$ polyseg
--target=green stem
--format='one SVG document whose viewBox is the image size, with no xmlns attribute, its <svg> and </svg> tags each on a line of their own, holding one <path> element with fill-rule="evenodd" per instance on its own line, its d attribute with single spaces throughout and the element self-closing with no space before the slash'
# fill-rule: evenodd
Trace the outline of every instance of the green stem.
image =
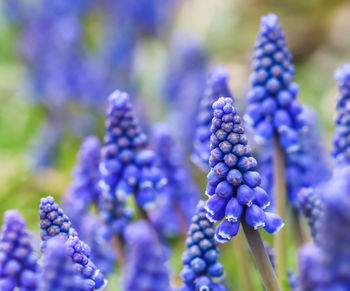
<svg viewBox="0 0 350 291">
<path fill-rule="evenodd" d="M 254 290 L 253 283 L 252 285 L 253 281 L 251 274 L 250 259 L 249 261 L 248 251 L 247 247 L 242 230 L 240 229 L 234 241 L 237 244 L 235 244 L 238 261 L 240 268 L 241 273 L 243 278 L 242 277 L 243 283 L 243 290 Z"/>
<path fill-rule="evenodd" d="M 286 195 L 287 191 L 286 187 L 285 170 L 285 154 L 279 142 L 279 137 L 276 133 L 273 138 L 274 148 L 274 189 L 276 213 L 285 221 L 286 203 Z M 286 253 L 287 249 L 286 242 L 286 228 L 282 228 L 278 233 L 274 235 L 274 246 L 276 254 L 276 271 L 280 282 L 286 282 L 287 271 L 286 258 Z"/>
<path fill-rule="evenodd" d="M 111 242 L 113 247 L 117 252 L 119 264 L 123 274 L 123 269 L 125 261 L 125 242 L 121 234 L 118 233 L 113 236 Z"/>
<path fill-rule="evenodd" d="M 306 241 L 303 231 L 302 226 L 300 220 L 300 216 L 298 210 L 294 208 L 292 208 L 292 214 L 294 230 L 294 234 L 296 238 L 298 246 L 299 247 L 305 243 Z"/>
<path fill-rule="evenodd" d="M 263 242 L 258 231 L 254 229 L 250 226 L 243 220 L 241 222 L 248 243 L 254 258 L 257 267 L 264 285 L 267 291 L 281 291 L 281 288 L 277 279 L 277 277 L 274 271 L 270 261 L 264 247 Z M 253 288 L 248 290 L 254 290 Z"/>
</svg>

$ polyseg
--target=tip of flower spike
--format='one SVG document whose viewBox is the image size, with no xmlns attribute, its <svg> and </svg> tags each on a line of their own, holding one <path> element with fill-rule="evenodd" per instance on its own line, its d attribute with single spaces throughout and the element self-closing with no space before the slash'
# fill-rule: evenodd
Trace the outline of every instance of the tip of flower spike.
<svg viewBox="0 0 350 291">
<path fill-rule="evenodd" d="M 127 243 L 132 244 L 136 243 L 140 241 L 146 241 L 151 240 L 152 236 L 151 237 L 152 231 L 149 224 L 146 220 L 138 220 L 140 221 L 133 222 L 129 224 L 126 228 L 124 232 L 124 237 Z"/>
<path fill-rule="evenodd" d="M 272 29 L 276 27 L 278 25 L 279 19 L 277 15 L 273 13 L 270 13 L 261 17 L 261 24 L 264 26 L 268 29 Z"/>
<path fill-rule="evenodd" d="M 6 221 L 6 223 L 12 224 L 14 222 L 22 224 L 25 224 L 25 222 L 23 218 L 20 214 L 18 210 L 16 209 L 11 209 L 6 211 L 5 210 L 4 217 L 4 221 Z"/>
<path fill-rule="evenodd" d="M 100 145 L 100 141 L 97 136 L 91 135 L 86 137 L 85 137 L 83 142 L 82 145 L 83 148 L 95 148 L 99 149 Z"/>
<path fill-rule="evenodd" d="M 344 63 L 340 68 L 336 70 L 334 76 L 337 81 L 341 82 L 345 82 L 350 81 L 350 63 Z"/>
<path fill-rule="evenodd" d="M 205 201 L 201 199 L 200 199 L 197 204 L 196 208 L 197 212 L 202 211 L 200 210 L 205 210 Z"/>
<path fill-rule="evenodd" d="M 109 102 L 118 109 L 121 109 L 125 107 L 129 101 L 129 95 L 125 92 L 121 92 L 123 91 L 115 90 L 108 98 Z"/>
<path fill-rule="evenodd" d="M 224 66 L 220 65 L 218 66 L 217 66 L 209 73 L 208 80 L 208 84 L 212 86 L 214 86 L 221 83 L 227 82 L 230 77 L 230 76 L 227 70 Z M 224 96 L 222 97 L 226 97 L 228 96 Z"/>
<path fill-rule="evenodd" d="M 233 99 L 230 97 L 220 97 L 218 100 L 213 103 L 212 107 L 214 110 L 217 109 L 223 109 L 227 104 L 228 106 L 228 107 L 232 108 L 233 103 Z"/>
</svg>

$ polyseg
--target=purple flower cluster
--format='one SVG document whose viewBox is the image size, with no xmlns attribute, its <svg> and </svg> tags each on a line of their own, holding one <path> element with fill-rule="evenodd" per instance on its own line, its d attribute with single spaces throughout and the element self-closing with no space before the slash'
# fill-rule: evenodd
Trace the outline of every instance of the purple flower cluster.
<svg viewBox="0 0 350 291">
<path fill-rule="evenodd" d="M 113 248 L 111 243 L 106 236 L 106 232 L 105 226 L 101 218 L 97 215 L 92 213 L 87 213 L 82 218 L 82 222 L 84 226 L 83 236 L 79 232 L 79 237 L 90 246 L 91 251 L 90 258 L 101 272 L 105 275 L 107 275 L 113 272 L 116 260 L 117 260 L 117 253 Z"/>
<path fill-rule="evenodd" d="M 131 217 L 131 212 L 126 206 L 126 198 L 130 195 L 134 193 L 138 205 L 147 210 L 151 209 L 155 204 L 156 190 L 160 188 L 166 183 L 166 179 L 160 174 L 159 170 L 155 165 L 155 153 L 147 148 L 148 144 L 147 137 L 142 132 L 134 115 L 128 94 L 120 91 L 115 91 L 109 98 L 109 104 L 105 126 L 106 132 L 104 139 L 104 145 L 101 152 L 101 158 L 100 169 L 101 175 L 100 186 L 102 191 L 100 202 L 100 210 L 105 222 L 110 228 L 110 232 L 121 232 L 128 222 Z"/>
<path fill-rule="evenodd" d="M 93 82 L 90 78 L 89 73 L 92 68 L 87 68 L 88 62 L 84 51 L 82 39 L 82 19 L 81 15 L 83 12 L 78 5 L 74 7 L 66 0 L 43 1 L 37 5 L 32 5 L 31 10 L 32 14 L 28 16 L 23 24 L 20 42 L 20 50 L 22 57 L 26 63 L 29 71 L 32 78 L 31 83 L 35 92 L 35 96 L 47 106 L 52 107 L 52 106 L 61 107 L 71 99 L 75 99 L 86 98 L 87 92 L 85 88 L 88 87 L 93 91 Z M 69 34 L 66 33 L 69 28 Z"/>
<path fill-rule="evenodd" d="M 330 181 L 321 188 L 323 209 L 322 214 L 319 219 L 319 226 L 315 242 L 309 244 L 301 248 L 299 252 L 299 290 L 303 291 L 316 290 L 349 290 L 350 286 L 350 267 L 349 263 L 350 257 L 349 246 L 350 240 L 350 236 L 347 230 L 350 225 L 350 201 L 347 196 L 350 190 L 350 183 L 348 178 L 350 174 L 350 167 L 344 167 L 337 170 Z"/>
<path fill-rule="evenodd" d="M 276 233 L 283 225 L 282 219 L 277 215 L 263 210 L 270 204 L 268 195 L 264 189 L 259 186 L 261 182 L 260 174 L 256 171 L 257 165 L 257 161 L 251 156 L 251 152 L 246 135 L 239 116 L 231 98 L 225 98 L 221 97 L 213 104 L 214 116 L 212 122 L 211 133 L 212 131 L 210 148 L 211 152 L 209 161 L 210 171 L 208 174 L 208 182 L 206 190 L 206 194 L 210 197 L 206 204 L 207 215 L 210 220 L 214 222 L 224 220 L 216 227 L 216 239 L 220 242 L 225 242 L 231 240 L 238 232 L 241 218 L 246 220 L 247 224 L 257 229 L 263 227 L 268 233 Z"/>
<path fill-rule="evenodd" d="M 306 218 L 310 227 L 311 234 L 314 239 L 316 239 L 316 235 L 318 230 L 320 226 L 319 223 L 319 219 L 321 215 L 322 211 L 322 201 L 318 194 L 319 190 L 320 189 L 306 188 L 302 188 L 298 195 L 299 200 L 300 208 L 303 214 Z"/>
<path fill-rule="evenodd" d="M 109 11 L 107 11 L 107 15 L 115 18 L 115 22 L 121 26 L 124 34 L 128 32 L 135 38 L 139 38 L 146 35 L 156 36 L 162 34 L 167 29 L 170 24 L 174 10 L 172 9 L 177 1 L 173 0 L 123 0 L 116 2 L 112 0 L 107 0 L 104 4 Z"/>
<path fill-rule="evenodd" d="M 98 203 L 100 193 L 100 189 L 98 185 L 100 178 L 99 166 L 100 158 L 100 143 L 97 137 L 93 136 L 89 136 L 83 141 L 78 154 L 77 163 L 73 171 L 73 180 L 69 186 L 63 198 L 63 207 L 66 214 L 68 215 L 72 225 L 79 235 L 81 239 L 88 243 L 91 248 L 91 259 L 104 274 L 108 274 L 112 271 L 116 257 L 109 242 L 102 236 L 103 228 L 103 223 L 98 215 L 89 212 L 89 208 L 92 203 Z"/>
<path fill-rule="evenodd" d="M 171 49 L 169 58 L 168 71 L 164 86 L 164 94 L 169 104 L 171 120 L 177 132 L 185 146 L 186 152 L 191 152 L 193 145 L 192 141 L 196 127 L 194 120 L 196 119 L 199 103 L 202 98 L 205 87 L 207 71 L 207 57 L 203 48 L 198 40 L 188 35 L 176 35 L 171 44 Z"/>
<path fill-rule="evenodd" d="M 39 291 L 87 291 L 94 290 L 93 286 L 93 282 L 85 281 L 80 273 L 75 270 L 69 254 L 67 250 L 65 245 L 64 240 L 58 238 L 54 238 L 49 240 L 46 251 L 43 257 L 43 264 L 42 273 L 40 278 Z"/>
<path fill-rule="evenodd" d="M 49 196 L 40 200 L 40 205 L 39 210 L 42 245 L 42 251 L 45 252 L 47 247 L 47 243 L 51 238 L 56 237 L 60 238 L 65 241 L 66 246 L 69 250 L 69 253 L 74 264 L 75 269 L 82 274 L 85 279 L 93 283 L 92 287 L 95 289 L 99 289 L 105 284 L 103 275 L 95 265 L 90 261 L 90 248 L 85 243 L 80 240 L 76 231 L 71 227 L 71 223 L 68 217 L 64 213 L 62 209 L 55 202 L 53 197 Z"/>
<path fill-rule="evenodd" d="M 17 210 L 7 210 L 4 215 L 4 222 L 1 230 L 0 243 L 0 290 L 5 291 L 12 291 L 17 287 L 22 291 L 33 291 L 37 290 L 38 277 L 39 267 L 37 263 L 37 257 L 34 253 L 31 244 L 31 236 L 26 227 L 26 223 Z"/>
<path fill-rule="evenodd" d="M 55 201 L 53 197 L 49 196 L 41 199 L 39 208 L 40 228 L 41 230 L 40 235 L 42 240 L 42 244 L 41 248 L 43 251 L 46 247 L 46 243 L 50 238 L 58 236 L 66 241 L 70 236 L 77 236 L 75 229 L 71 227 L 71 223 L 67 215 L 65 215 L 63 211 Z"/>
<path fill-rule="evenodd" d="M 212 106 L 214 102 L 218 100 L 219 97 L 233 97 L 228 85 L 229 74 L 224 66 L 216 66 L 210 73 L 207 80 L 207 85 L 204 96 L 201 100 L 199 105 L 199 109 L 197 117 L 197 125 L 196 130 L 194 136 L 193 152 L 191 157 L 193 161 L 198 167 L 204 171 L 209 171 L 210 142 L 211 133 L 210 129 L 211 125 L 211 121 L 213 117 Z"/>
<path fill-rule="evenodd" d="M 184 267 L 180 273 L 180 277 L 184 284 L 179 290 L 184 291 L 205 290 L 222 291 L 227 290 L 221 283 L 215 283 L 212 278 L 222 277 L 224 270 L 223 265 L 218 262 L 219 250 L 217 246 L 217 243 L 214 238 L 215 232 L 213 223 L 208 220 L 204 206 L 206 202 L 200 200 L 197 206 L 196 214 L 192 217 L 192 222 L 189 228 L 186 244 L 187 249 L 182 256 L 182 260 Z"/>
<path fill-rule="evenodd" d="M 290 152 L 286 152 L 285 156 L 286 160 L 286 167 L 285 171 L 289 202 L 295 207 L 299 207 L 298 194 L 303 187 L 315 187 L 320 183 L 328 179 L 331 174 L 325 151 L 322 145 L 323 141 L 321 131 L 318 125 L 318 117 L 315 111 L 308 107 L 303 105 L 303 110 L 300 117 L 305 121 L 306 126 L 303 130 L 298 132 L 299 136 L 300 146 L 296 151 Z M 258 157 L 260 174 L 262 174 L 262 187 L 272 193 L 273 191 L 273 147 L 271 143 L 263 147 Z"/>
<path fill-rule="evenodd" d="M 245 115 L 246 119 L 255 129 L 257 138 L 263 141 L 270 140 L 276 131 L 278 132 L 280 145 L 288 152 L 298 149 L 299 145 L 298 131 L 304 124 L 300 116 L 302 109 L 301 105 L 296 98 L 300 87 L 295 83 L 293 83 L 294 67 L 291 62 L 292 56 L 288 50 L 284 34 L 278 23 L 278 17 L 271 13 L 261 17 L 261 25 L 255 46 L 253 61 L 253 72 L 251 76 L 252 89 L 248 92 L 248 100 L 249 104 Z"/>
<path fill-rule="evenodd" d="M 144 220 L 140 220 L 127 226 L 124 235 L 126 243 L 126 257 L 124 289 L 126 291 L 132 291 L 136 290 L 141 291 L 170 291 L 168 270 L 165 264 L 165 257 L 161 247 L 160 246 L 156 234 L 149 223 Z"/>
<path fill-rule="evenodd" d="M 346 63 L 335 72 L 335 77 L 338 82 L 339 90 L 337 101 L 337 113 L 335 121 L 336 127 L 336 131 L 333 140 L 333 149 L 332 154 L 335 159 L 337 164 L 341 164 L 348 165 L 350 161 L 350 151 L 349 144 L 350 126 L 349 128 L 350 120 L 349 110 L 350 102 L 350 63 Z"/>
<path fill-rule="evenodd" d="M 76 166 L 73 170 L 73 179 L 66 192 L 63 199 L 63 207 L 66 213 L 69 217 L 73 227 L 75 228 L 80 236 L 83 231 L 82 221 L 81 219 L 88 211 L 88 209 L 92 202 L 97 202 L 99 197 L 100 191 L 98 184 L 100 177 L 99 167 L 100 157 L 100 143 L 98 138 L 94 136 L 90 136 L 85 138 L 81 146 L 78 154 Z"/>
<path fill-rule="evenodd" d="M 191 170 L 186 161 L 186 157 L 179 144 L 174 140 L 170 126 L 163 123 L 154 125 L 152 132 L 152 146 L 157 156 L 157 160 L 156 164 L 162 172 L 168 182 L 163 188 L 160 194 L 157 198 L 157 207 L 151 214 L 152 221 L 158 230 L 166 237 L 177 235 L 182 231 L 186 232 L 196 208 L 197 202 L 200 196 L 198 188 L 192 178 Z"/>
</svg>

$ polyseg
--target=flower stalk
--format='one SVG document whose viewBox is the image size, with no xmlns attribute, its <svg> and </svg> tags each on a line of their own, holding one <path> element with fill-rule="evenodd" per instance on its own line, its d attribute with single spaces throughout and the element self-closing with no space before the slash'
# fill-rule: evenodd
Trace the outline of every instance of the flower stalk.
<svg viewBox="0 0 350 291">
<path fill-rule="evenodd" d="M 300 218 L 299 212 L 297 209 L 293 208 L 291 209 L 292 213 L 293 225 L 293 229 L 297 244 L 298 244 L 298 247 L 301 247 L 306 241 L 306 240 L 301 223 Z"/>
<path fill-rule="evenodd" d="M 285 154 L 280 144 L 278 134 L 275 134 L 273 138 L 274 150 L 274 176 L 276 212 L 285 222 L 286 202 L 286 195 L 287 191 L 286 187 L 285 168 Z M 280 281 L 285 282 L 287 273 L 286 264 L 286 233 L 285 229 L 281 229 L 274 237 L 274 245 L 276 252 L 276 269 L 277 275 Z"/>
<path fill-rule="evenodd" d="M 242 219 L 242 226 L 248 243 L 254 258 L 257 267 L 264 285 L 267 291 L 280 291 L 281 289 L 276 275 L 266 252 L 264 246 L 263 242 L 258 231 L 254 230 L 254 228 L 250 226 Z"/>
<path fill-rule="evenodd" d="M 250 262 L 248 254 L 248 251 L 242 230 L 239 230 L 238 234 L 237 235 L 235 247 L 240 268 L 241 269 L 243 289 L 246 290 L 254 290 L 253 283 L 252 285 L 253 280 L 251 274 L 251 267 L 249 262 Z"/>
</svg>

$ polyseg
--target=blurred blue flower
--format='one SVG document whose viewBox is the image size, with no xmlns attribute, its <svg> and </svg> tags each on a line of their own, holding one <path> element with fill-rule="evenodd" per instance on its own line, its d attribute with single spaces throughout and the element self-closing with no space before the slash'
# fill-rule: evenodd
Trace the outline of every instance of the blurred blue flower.
<svg viewBox="0 0 350 291">
<path fill-rule="evenodd" d="M 182 149 L 179 143 L 175 141 L 172 135 L 172 131 L 170 126 L 163 123 L 153 126 L 151 144 L 153 149 L 157 157 L 156 164 L 162 172 L 168 182 L 162 190 L 157 198 L 157 205 L 155 210 L 151 212 L 151 217 L 156 229 L 166 237 L 177 235 L 181 232 L 186 232 L 196 207 L 197 202 L 200 196 L 198 188 L 192 178 L 191 169 L 187 163 L 185 154 Z"/>
<path fill-rule="evenodd" d="M 301 248 L 299 252 L 299 290 L 303 291 L 316 290 L 349 290 L 350 286 L 350 254 L 349 250 L 350 236 L 347 230 L 350 226 L 350 201 L 347 196 L 350 190 L 350 182 L 349 178 L 350 172 L 350 167 L 337 168 L 331 180 L 322 186 L 322 195 L 321 195 L 323 210 L 319 218 L 319 227 L 314 242 L 306 245 Z"/>
<path fill-rule="evenodd" d="M 125 230 L 124 236 L 126 243 L 126 256 L 124 288 L 125 291 L 132 291 L 136 290 L 141 291 L 170 291 L 168 270 L 165 264 L 165 258 L 162 249 L 158 244 L 157 236 L 152 227 L 146 220 L 140 220 L 139 221 L 129 224 Z"/>
<path fill-rule="evenodd" d="M 33 251 L 31 244 L 31 236 L 26 227 L 25 221 L 17 210 L 9 210 L 4 213 L 4 222 L 1 230 L 0 243 L 0 290 L 5 291 L 12 291 L 17 287 L 23 291 L 37 291 L 39 266 L 37 262 L 37 257 Z"/>
<path fill-rule="evenodd" d="M 94 282 L 88 279 L 84 279 L 81 274 L 74 269 L 73 263 L 67 250 L 63 239 L 58 238 L 54 238 L 49 240 L 46 251 L 43 257 L 43 263 L 42 274 L 40 278 L 39 291 L 87 291 L 94 290 Z"/>
<path fill-rule="evenodd" d="M 110 273 L 113 269 L 116 258 L 111 245 L 102 235 L 103 223 L 97 215 L 89 212 L 89 208 L 93 203 L 97 204 L 99 199 L 100 189 L 98 185 L 100 178 L 99 166 L 100 158 L 100 142 L 98 138 L 94 136 L 89 136 L 84 139 L 78 154 L 76 166 L 73 170 L 73 180 L 69 186 L 63 198 L 63 209 L 68 216 L 74 228 L 81 239 L 88 243 L 91 248 L 91 258 L 99 269 L 105 274 Z"/>
<path fill-rule="evenodd" d="M 335 72 L 335 77 L 338 82 L 339 91 L 337 99 L 337 113 L 335 121 L 336 131 L 333 140 L 333 149 L 332 154 L 335 159 L 337 164 L 348 165 L 350 160 L 349 136 L 350 132 L 349 125 L 350 119 L 349 111 L 350 101 L 350 63 L 346 63 Z"/>
<path fill-rule="evenodd" d="M 286 168 L 285 172 L 286 178 L 289 202 L 295 207 L 299 207 L 298 194 L 303 187 L 314 187 L 326 180 L 332 175 L 323 144 L 323 139 L 317 114 L 314 110 L 307 106 L 303 106 L 303 110 L 300 116 L 305 122 L 305 126 L 302 130 L 298 131 L 299 141 L 299 148 L 295 151 L 285 153 L 286 163 Z M 271 143 L 267 143 L 262 149 L 258 157 L 260 174 L 262 174 L 262 187 L 272 194 L 273 190 L 273 147 Z"/>
<path fill-rule="evenodd" d="M 302 109 L 300 102 L 296 98 L 299 91 L 299 86 L 295 83 L 293 83 L 294 67 L 291 62 L 292 57 L 287 47 L 284 33 L 278 23 L 278 17 L 272 13 L 261 17 L 261 25 L 255 46 L 252 66 L 254 70 L 250 77 L 252 88 L 248 94 L 248 100 L 249 104 L 246 111 L 245 120 L 254 127 L 257 139 L 260 141 L 266 141 L 270 140 L 275 132 L 278 132 L 279 138 L 279 142 L 286 152 L 296 151 L 300 145 L 297 131 L 305 124 L 300 116 Z"/>
<path fill-rule="evenodd" d="M 69 217 L 72 224 L 80 235 L 83 227 L 81 219 L 88 211 L 88 209 L 92 203 L 97 203 L 99 197 L 100 191 L 98 184 L 100 177 L 99 167 L 100 157 L 100 142 L 98 138 L 94 136 L 88 136 L 83 141 L 77 157 L 77 161 L 72 173 L 73 179 L 66 191 L 63 198 L 63 207 L 66 213 Z"/>
<path fill-rule="evenodd" d="M 168 68 L 164 86 L 164 95 L 169 105 L 171 121 L 175 128 L 185 147 L 186 152 L 191 153 L 193 144 L 192 144 L 194 133 L 196 129 L 195 122 L 198 110 L 198 106 L 205 90 L 206 79 L 207 57 L 206 53 L 198 40 L 187 35 L 178 34 L 174 37 L 171 43 Z"/>
<path fill-rule="evenodd" d="M 302 188 L 299 193 L 298 196 L 299 200 L 300 208 L 303 214 L 306 218 L 310 227 L 311 235 L 315 240 L 316 236 L 318 230 L 320 226 L 319 223 L 319 219 L 321 215 L 322 211 L 322 202 L 318 192 L 320 192 L 318 188 L 318 186 L 316 191 L 314 188 Z"/>
<path fill-rule="evenodd" d="M 264 189 L 260 187 L 261 179 L 259 172 L 256 171 L 257 166 L 257 162 L 251 155 L 251 148 L 247 145 L 248 141 L 240 118 L 235 107 L 234 108 L 232 98 L 227 97 L 225 98 L 221 97 L 212 105 L 214 110 L 211 129 L 212 133 L 210 147 L 211 152 L 209 160 L 210 170 L 207 176 L 208 182 L 206 190 L 206 194 L 210 197 L 206 204 L 207 216 L 212 222 L 221 221 L 216 228 L 216 239 L 220 242 L 225 242 L 231 240 L 238 232 L 241 219 L 245 219 L 246 223 L 256 229 L 264 227 L 267 232 L 272 233 L 276 233 L 283 225 L 282 219 L 277 215 L 271 212 L 265 212 L 264 210 L 270 203 L 268 195 Z"/>
<path fill-rule="evenodd" d="M 101 177 L 100 184 L 101 190 L 100 209 L 103 219 L 108 226 L 111 233 L 117 232 L 121 233 L 130 219 L 132 215 L 130 211 L 126 206 L 126 200 L 129 195 L 134 194 L 137 204 L 145 210 L 149 210 L 154 207 L 156 195 L 156 190 L 160 189 L 166 183 L 166 179 L 162 176 L 159 170 L 155 165 L 155 155 L 153 151 L 147 149 L 148 145 L 147 137 L 141 131 L 141 129 L 133 112 L 131 102 L 128 94 L 120 91 L 115 91 L 109 98 L 109 105 L 105 125 L 106 133 L 104 139 L 104 145 L 101 152 L 101 160 L 100 167 Z"/>
<path fill-rule="evenodd" d="M 178 289 L 182 291 L 201 290 L 211 290 L 216 291 L 223 290 L 227 290 L 224 286 L 219 283 L 215 283 L 212 278 L 222 277 L 224 269 L 222 264 L 218 262 L 219 250 L 217 246 L 217 243 L 214 238 L 215 232 L 215 228 L 212 222 L 210 222 L 206 216 L 205 203 L 204 201 L 200 200 L 197 206 L 196 214 L 192 217 L 192 222 L 189 228 L 186 244 L 187 249 L 182 256 L 182 261 L 184 266 L 180 274 L 180 278 L 185 284 Z"/>
<path fill-rule="evenodd" d="M 210 129 L 213 116 L 212 107 L 213 103 L 218 100 L 219 97 L 233 97 L 228 85 L 229 74 L 225 67 L 221 66 L 216 66 L 210 73 L 207 80 L 207 84 L 204 96 L 200 101 L 197 117 L 197 126 L 194 134 L 192 160 L 202 170 L 207 172 L 209 169 L 210 143 L 210 139 L 211 133 Z"/>
<path fill-rule="evenodd" d="M 74 263 L 74 267 L 78 272 L 82 274 L 84 278 L 93 281 L 95 289 L 100 289 L 106 284 L 103 275 L 90 259 L 90 247 L 79 239 L 78 235 L 74 228 L 72 227 L 69 218 L 65 215 L 63 211 L 55 201 L 53 197 L 49 196 L 40 200 L 39 212 L 42 244 L 41 249 L 45 254 L 48 242 L 51 238 L 58 237 L 65 241 L 65 244 L 71 258 Z"/>
<path fill-rule="evenodd" d="M 82 222 L 84 226 L 84 229 L 81 235 L 79 232 L 79 237 L 81 236 L 81 239 L 88 244 L 91 250 L 90 256 L 91 260 L 101 272 L 105 275 L 111 274 L 114 271 L 115 263 L 118 257 L 116 252 L 113 248 L 111 243 L 106 236 L 106 230 L 103 222 L 100 216 L 92 213 L 86 213 L 82 218 Z"/>
<path fill-rule="evenodd" d="M 291 291 L 298 291 L 298 287 L 299 281 L 298 275 L 290 271 L 289 270 L 287 277 L 288 283 L 290 287 Z"/>
</svg>

